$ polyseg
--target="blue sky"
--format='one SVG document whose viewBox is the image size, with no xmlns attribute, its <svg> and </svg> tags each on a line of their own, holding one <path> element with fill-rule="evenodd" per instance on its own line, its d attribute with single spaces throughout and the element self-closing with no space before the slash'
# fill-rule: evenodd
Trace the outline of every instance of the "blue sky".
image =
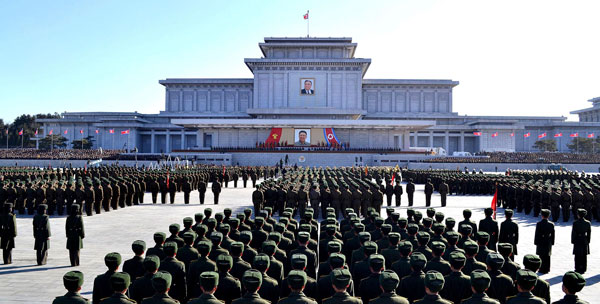
<svg viewBox="0 0 600 304">
<path fill-rule="evenodd" d="M 450 79 L 461 81 L 454 94 L 454 111 L 462 114 L 567 116 L 569 111 L 589 106 L 586 100 L 600 95 L 600 36 L 596 13 L 600 10 L 599 1 L 556 2 L 552 1 L 422 1 L 79 1 L 0 1 L 0 117 L 9 122 L 21 114 L 73 111 L 136 111 L 155 114 L 164 108 L 164 90 L 157 80 L 167 78 L 252 77 L 242 59 L 262 56 L 257 45 L 265 36 L 306 36 L 306 23 L 301 16 L 310 9 L 310 36 L 351 36 L 358 45 L 356 57 L 372 58 L 372 64 L 365 78 Z"/>
</svg>

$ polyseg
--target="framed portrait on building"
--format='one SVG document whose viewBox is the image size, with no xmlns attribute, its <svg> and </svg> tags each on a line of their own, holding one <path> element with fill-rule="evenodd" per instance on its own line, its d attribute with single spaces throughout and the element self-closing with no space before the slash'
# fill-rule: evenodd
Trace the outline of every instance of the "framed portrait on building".
<svg viewBox="0 0 600 304">
<path fill-rule="evenodd" d="M 294 141 L 294 145 L 297 146 L 310 146 L 310 129 L 294 129 L 295 138 Z"/>
<path fill-rule="evenodd" d="M 315 79 L 313 78 L 300 78 L 300 95 L 314 95 L 315 93 Z"/>
</svg>

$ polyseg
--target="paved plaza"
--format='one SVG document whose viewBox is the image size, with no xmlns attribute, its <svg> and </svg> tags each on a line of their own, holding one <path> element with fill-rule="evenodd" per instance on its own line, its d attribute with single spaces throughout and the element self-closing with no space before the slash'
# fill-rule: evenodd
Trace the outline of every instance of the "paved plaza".
<svg viewBox="0 0 600 304">
<path fill-rule="evenodd" d="M 51 226 L 52 234 L 48 262 L 46 266 L 37 266 L 33 248 L 32 223 L 32 216 L 17 216 L 18 233 L 16 247 L 13 252 L 13 265 L 0 265 L 0 303 L 49 303 L 57 296 L 65 293 L 62 282 L 62 277 L 65 272 L 72 270 L 82 271 L 86 277 L 82 290 L 83 296 L 91 299 L 94 277 L 106 271 L 103 258 L 106 253 L 116 251 L 122 255 L 123 261 L 132 257 L 131 244 L 134 240 L 144 240 L 149 248 L 153 245 L 152 234 L 157 231 L 168 232 L 168 224 L 177 223 L 182 224 L 182 218 L 201 212 L 206 207 L 212 208 L 215 213 L 229 207 L 236 213 L 251 205 L 252 188 L 231 188 L 232 182 L 229 188 L 223 188 L 219 205 L 212 205 L 213 197 L 211 192 L 207 190 L 206 205 L 199 205 L 198 193 L 193 191 L 190 205 L 183 204 L 183 193 L 178 193 L 174 205 L 152 205 L 150 193 L 146 194 L 144 204 L 84 218 L 85 232 L 84 246 L 81 252 L 81 267 L 70 267 L 68 252 L 65 248 L 66 240 L 64 228 L 65 217 L 51 217 Z M 541 276 L 551 284 L 551 300 L 555 301 L 563 297 L 561 286 L 562 275 L 567 271 L 575 269 L 570 240 L 572 219 L 569 223 L 556 222 L 556 241 L 553 251 L 551 273 Z M 437 208 L 448 217 L 453 217 L 458 221 L 462 220 L 462 209 L 467 208 L 473 209 L 473 219 L 477 222 L 483 218 L 483 209 L 490 206 L 492 196 L 449 196 L 447 208 Z M 588 271 L 584 276 L 587 280 L 587 285 L 579 296 L 591 303 L 597 303 L 593 297 L 600 295 L 600 270 L 595 267 L 600 265 L 600 241 L 595 241 L 599 232 L 597 223 L 593 223 L 591 254 L 588 258 Z M 521 264 L 523 255 L 536 252 L 533 243 L 536 219 L 516 213 L 513 219 L 519 224 L 520 230 L 519 254 L 515 260 Z M 421 210 L 425 214 L 423 186 L 417 185 L 415 208 Z M 397 208 L 402 216 L 406 216 L 407 200 L 404 195 L 403 206 Z M 433 207 L 439 206 L 440 196 L 434 193 Z M 504 221 L 503 212 L 499 209 L 498 222 Z M 385 209 L 381 213 L 385 217 Z"/>
</svg>

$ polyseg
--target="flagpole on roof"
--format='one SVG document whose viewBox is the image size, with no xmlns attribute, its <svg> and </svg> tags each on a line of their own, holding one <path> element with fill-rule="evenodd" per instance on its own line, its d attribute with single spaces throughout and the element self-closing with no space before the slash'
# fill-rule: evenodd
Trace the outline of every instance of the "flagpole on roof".
<svg viewBox="0 0 600 304">
<path fill-rule="evenodd" d="M 310 23 L 309 14 L 309 10 L 307 10 L 307 15 L 306 13 L 307 19 L 306 17 L 307 21 L 307 38 L 309 38 L 309 21 Z"/>
</svg>

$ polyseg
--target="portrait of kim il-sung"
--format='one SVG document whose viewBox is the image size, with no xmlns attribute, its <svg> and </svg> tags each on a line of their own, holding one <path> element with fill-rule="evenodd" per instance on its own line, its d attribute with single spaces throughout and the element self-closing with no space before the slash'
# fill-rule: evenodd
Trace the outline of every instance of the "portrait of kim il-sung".
<svg viewBox="0 0 600 304">
<path fill-rule="evenodd" d="M 315 83 L 314 78 L 301 78 L 301 87 L 300 94 L 303 95 L 314 95 L 315 91 Z"/>
<path fill-rule="evenodd" d="M 294 145 L 297 146 L 310 146 L 310 129 L 295 129 L 295 141 Z"/>
</svg>

